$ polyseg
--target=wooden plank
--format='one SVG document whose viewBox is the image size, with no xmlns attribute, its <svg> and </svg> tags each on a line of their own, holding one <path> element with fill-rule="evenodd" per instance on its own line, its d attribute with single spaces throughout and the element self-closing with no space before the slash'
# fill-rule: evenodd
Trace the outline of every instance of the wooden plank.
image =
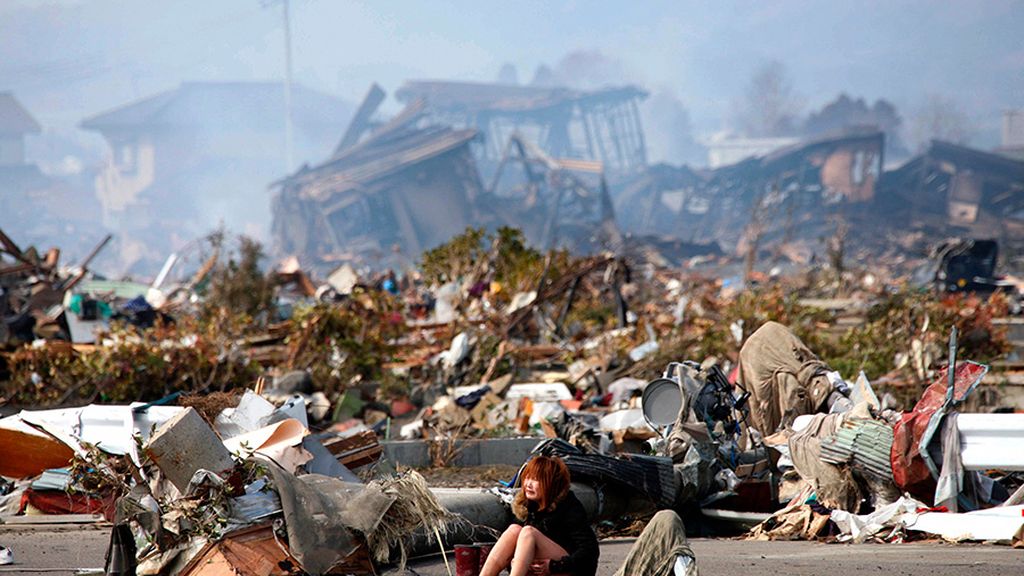
<svg viewBox="0 0 1024 576">
<path fill-rule="evenodd" d="M 342 139 L 333 153 L 336 155 L 355 144 L 361 135 L 366 131 L 369 126 L 369 121 L 385 98 L 386 94 L 377 83 L 373 83 L 364 98 L 348 127 Z"/>
<path fill-rule="evenodd" d="M 337 460 L 346 467 L 352 469 L 360 467 L 377 461 L 383 453 L 383 449 L 380 445 L 337 457 Z"/>
<path fill-rule="evenodd" d="M 346 438 L 330 439 L 322 441 L 326 449 L 342 464 L 351 469 L 356 468 L 377 461 L 384 452 L 375 433 L 371 431 L 365 431 Z"/>
<path fill-rule="evenodd" d="M 379 440 L 374 432 L 367 430 L 351 436 L 343 438 L 328 438 L 321 441 L 325 447 L 335 456 L 346 452 L 379 444 Z"/>
<path fill-rule="evenodd" d="M 179 572 L 184 576 L 236 576 L 240 574 L 250 574 L 256 576 L 284 576 L 292 573 L 284 567 L 291 563 L 288 554 L 275 540 L 271 525 L 263 524 L 237 531 L 227 535 L 220 541 L 208 544 Z"/>
</svg>

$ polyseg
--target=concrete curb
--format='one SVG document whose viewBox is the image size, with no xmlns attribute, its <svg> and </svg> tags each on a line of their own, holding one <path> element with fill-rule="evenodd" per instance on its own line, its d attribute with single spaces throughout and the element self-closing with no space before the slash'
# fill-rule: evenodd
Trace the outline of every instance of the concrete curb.
<svg viewBox="0 0 1024 576">
<path fill-rule="evenodd" d="M 461 467 L 474 466 L 507 465 L 518 466 L 526 461 L 534 447 L 544 439 L 535 437 L 524 437 L 520 438 L 504 438 L 459 440 L 455 442 L 455 455 L 448 464 Z M 394 464 L 410 467 L 427 467 L 433 465 L 430 454 L 430 444 L 436 444 L 440 450 L 448 452 L 449 442 L 442 440 L 408 440 L 406 441 L 388 441 L 382 442 L 385 457 Z"/>
</svg>

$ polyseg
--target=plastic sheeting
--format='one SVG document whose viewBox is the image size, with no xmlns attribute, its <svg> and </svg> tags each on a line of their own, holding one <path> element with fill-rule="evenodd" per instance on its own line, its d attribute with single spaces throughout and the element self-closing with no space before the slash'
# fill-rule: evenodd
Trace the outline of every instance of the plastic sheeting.
<svg viewBox="0 0 1024 576">
<path fill-rule="evenodd" d="M 928 447 L 938 430 L 946 411 L 947 370 L 943 370 L 926 390 L 912 411 L 905 413 L 895 427 L 891 458 L 895 485 L 921 499 L 931 499 L 934 494 L 936 479 L 939 475 L 939 469 L 928 452 Z M 957 364 L 955 373 L 953 403 L 962 402 L 973 390 L 988 371 L 987 366 L 968 361 Z"/>
<path fill-rule="evenodd" d="M 870 514 L 858 515 L 842 510 L 833 510 L 830 516 L 841 532 L 838 540 L 860 543 L 886 529 L 891 529 L 899 526 L 906 520 L 910 520 L 916 517 L 916 510 L 927 507 L 922 503 L 912 498 L 903 497 L 895 502 L 877 509 Z"/>
<path fill-rule="evenodd" d="M 992 541 L 1008 543 L 1021 541 L 1024 529 L 1024 505 L 992 508 L 959 514 L 954 513 L 928 512 L 904 520 L 908 529 L 936 535 L 948 540 L 959 541 L 963 540 Z"/>
</svg>

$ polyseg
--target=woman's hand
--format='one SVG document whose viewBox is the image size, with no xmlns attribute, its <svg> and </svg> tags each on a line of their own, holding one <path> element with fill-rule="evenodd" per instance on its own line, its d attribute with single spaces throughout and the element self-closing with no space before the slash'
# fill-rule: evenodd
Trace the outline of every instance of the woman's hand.
<svg viewBox="0 0 1024 576">
<path fill-rule="evenodd" d="M 545 559 L 543 560 L 539 560 L 531 563 L 529 573 L 533 576 L 551 576 L 550 567 L 550 559 Z"/>
</svg>

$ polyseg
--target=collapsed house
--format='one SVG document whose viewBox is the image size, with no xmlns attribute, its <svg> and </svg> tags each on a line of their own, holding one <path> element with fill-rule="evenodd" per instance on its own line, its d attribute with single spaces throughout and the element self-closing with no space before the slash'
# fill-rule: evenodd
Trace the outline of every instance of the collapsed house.
<svg viewBox="0 0 1024 576">
<path fill-rule="evenodd" d="M 342 261 L 372 254 L 384 259 L 396 246 L 401 253 L 412 257 L 460 232 L 473 222 L 472 209 L 480 190 L 479 178 L 468 144 L 476 135 L 475 130 L 433 126 L 421 128 L 396 123 L 378 131 L 360 144 L 343 149 L 318 166 L 306 168 L 280 182 L 273 201 L 274 222 L 273 233 L 282 252 L 301 255 L 314 262 Z"/>
<path fill-rule="evenodd" d="M 654 234 L 672 236 L 685 236 L 686 232 L 680 228 L 680 214 L 687 202 L 694 202 L 695 192 L 703 181 L 701 174 L 687 166 L 674 166 L 662 163 L 650 166 L 646 170 L 623 182 L 618 186 L 615 202 L 620 224 L 624 229 L 635 234 Z M 700 209 L 695 206 L 689 206 L 689 210 Z"/>
<path fill-rule="evenodd" d="M 617 247 L 622 243 L 602 163 L 591 161 L 553 158 L 518 134 L 513 134 L 483 199 L 483 204 L 492 208 L 488 215 L 490 222 L 521 229 L 528 240 L 545 249 L 566 247 L 578 252 L 590 253 L 605 247 Z"/>
<path fill-rule="evenodd" d="M 716 242 L 727 251 L 743 253 L 754 244 L 820 238 L 828 227 L 830 217 L 841 213 L 847 216 L 865 211 L 875 197 L 884 154 L 884 134 L 875 130 L 809 140 L 772 153 L 706 172 L 698 172 L 685 167 L 655 166 L 621 184 L 616 204 L 623 217 L 623 228 L 632 233 L 669 235 L 690 242 Z"/>
<path fill-rule="evenodd" d="M 390 251 L 405 254 L 402 263 L 469 226 L 520 228 L 531 243 L 544 249 L 562 247 L 586 253 L 602 249 L 630 246 L 672 257 L 655 259 L 674 262 L 691 257 L 730 254 L 748 257 L 748 265 L 767 254 L 804 264 L 823 255 L 825 239 L 844 237 L 871 250 L 883 251 L 906 222 L 937 237 L 948 236 L 951 225 L 958 235 L 991 237 L 1005 241 L 1022 237 L 1024 162 L 941 142 L 898 169 L 884 174 L 885 134 L 871 127 L 853 128 L 796 143 L 769 153 L 706 170 L 666 165 L 648 166 L 638 104 L 647 94 L 631 86 L 590 91 L 462 82 L 410 81 L 395 93 L 406 109 L 386 123 L 374 118 L 386 94 L 373 86 L 329 161 L 282 180 L 275 204 L 274 234 L 281 252 L 298 255 L 311 264 L 352 261 L 384 265 Z"/>
<path fill-rule="evenodd" d="M 919 229 L 932 230 L 943 236 L 954 234 L 970 237 L 987 237 L 1010 243 L 1024 240 L 1024 162 L 1003 156 L 941 141 L 934 141 L 925 153 L 909 161 L 898 169 L 885 174 L 880 185 L 885 194 L 879 197 L 878 212 Z"/>
<path fill-rule="evenodd" d="M 521 132 L 509 133 L 484 185 L 480 165 L 489 162 L 487 147 L 495 133 L 472 127 L 474 121 L 488 127 L 501 125 L 499 111 L 511 103 L 486 105 L 457 122 L 442 124 L 442 108 L 422 97 L 412 101 L 399 114 L 384 123 L 373 119 L 386 94 L 376 85 L 372 86 L 332 156 L 317 166 L 305 168 L 275 184 L 273 232 L 279 252 L 298 256 L 311 265 L 325 267 L 353 261 L 380 267 L 403 265 L 470 226 L 492 228 L 507 226 L 521 229 L 530 243 L 547 248 L 560 246 L 587 253 L 618 243 L 619 235 L 602 161 L 557 156 Z M 567 91 L 523 89 L 523 94 L 532 94 L 533 106 L 527 116 L 536 119 L 534 127 L 564 121 L 567 127 L 575 116 L 592 127 L 603 124 L 591 117 L 598 114 Z M 617 167 L 631 166 L 644 161 L 642 134 L 636 117 L 634 150 L 612 159 Z M 590 145 L 605 151 L 594 139 L 603 134 L 620 135 L 608 127 L 587 133 Z M 541 141 L 552 147 L 551 125 L 541 129 Z M 576 148 L 564 141 L 553 148 L 569 154 Z M 537 99 L 540 93 L 549 95 L 542 107 Z M 473 147 L 482 142 L 483 156 Z M 507 111 L 525 107 L 522 102 Z M 439 99 L 451 108 L 450 99 Z"/>
<path fill-rule="evenodd" d="M 1024 162 L 996 154 L 936 140 L 925 153 L 884 174 L 884 134 L 877 131 L 859 131 L 799 143 L 767 155 L 709 171 L 660 165 L 616 182 L 616 206 L 623 230 L 632 234 L 669 236 L 691 242 L 717 242 L 729 252 L 745 256 L 751 249 L 775 251 L 792 243 L 802 243 L 805 249 L 798 251 L 805 257 L 813 253 L 819 243 L 845 226 L 852 239 L 870 249 L 884 250 L 893 234 L 909 230 L 922 231 L 934 241 L 953 235 L 991 238 L 1011 244 L 1024 239 Z"/>
</svg>

